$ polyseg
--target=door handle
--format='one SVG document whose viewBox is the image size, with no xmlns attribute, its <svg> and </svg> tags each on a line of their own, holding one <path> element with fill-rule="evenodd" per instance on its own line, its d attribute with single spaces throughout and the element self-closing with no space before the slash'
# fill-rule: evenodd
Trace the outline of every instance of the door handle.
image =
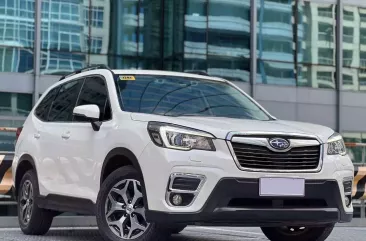
<svg viewBox="0 0 366 241">
<path fill-rule="evenodd" d="M 62 139 L 66 139 L 66 140 L 70 138 L 70 133 L 68 132 L 63 134 L 62 135 Z"/>
<path fill-rule="evenodd" d="M 35 139 L 39 139 L 41 137 L 40 133 L 34 133 L 34 137 Z"/>
</svg>

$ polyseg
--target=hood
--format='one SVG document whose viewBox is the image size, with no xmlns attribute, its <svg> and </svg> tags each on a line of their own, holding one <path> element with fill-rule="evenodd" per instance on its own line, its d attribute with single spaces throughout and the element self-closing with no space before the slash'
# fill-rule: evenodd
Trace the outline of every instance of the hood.
<svg viewBox="0 0 366 241">
<path fill-rule="evenodd" d="M 267 121 L 251 120 L 220 117 L 205 117 L 189 116 L 173 117 L 156 115 L 137 113 L 132 113 L 131 116 L 133 120 L 146 122 L 153 121 L 169 123 L 179 125 L 204 131 L 213 134 L 216 138 L 225 139 L 229 132 L 275 132 L 284 133 L 314 135 L 323 141 L 321 142 L 326 142 L 328 139 L 334 132 L 333 130 L 327 127 L 319 125 L 301 122 L 279 120 Z"/>
</svg>

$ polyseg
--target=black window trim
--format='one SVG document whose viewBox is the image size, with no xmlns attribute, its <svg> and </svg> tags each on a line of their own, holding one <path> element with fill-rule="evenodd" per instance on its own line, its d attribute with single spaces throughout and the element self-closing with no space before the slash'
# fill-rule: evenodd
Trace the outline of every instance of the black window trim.
<svg viewBox="0 0 366 241">
<path fill-rule="evenodd" d="M 48 91 L 43 94 L 44 96 L 34 107 L 33 116 L 37 118 L 39 121 L 44 122 L 48 122 L 48 117 L 50 110 L 51 107 L 54 100 L 57 96 L 60 88 L 61 88 L 62 84 L 60 84 L 55 86 Z M 47 96 L 49 94 L 54 90 L 55 90 L 58 89 L 55 96 L 51 102 L 51 104 L 48 108 L 47 110 L 48 112 L 46 118 L 46 120 L 42 120 L 36 113 L 37 109 L 42 102 Z"/>
<path fill-rule="evenodd" d="M 80 97 L 81 93 L 82 90 L 84 86 L 86 81 L 87 81 L 87 78 L 97 77 L 101 78 L 104 82 L 105 86 L 107 90 L 107 100 L 108 100 L 105 104 L 109 102 L 111 113 L 111 118 L 107 120 L 101 121 L 103 123 L 108 122 L 113 120 L 113 111 L 110 99 L 110 94 L 108 86 L 108 84 L 105 77 L 103 75 L 99 74 L 92 74 L 94 75 L 90 75 L 84 76 L 84 80 L 80 90 L 76 101 L 75 104 L 74 108 L 76 107 Z M 86 123 L 88 122 L 84 122 L 74 121 L 74 117 L 71 123 Z M 106 107 L 107 106 L 103 107 L 106 108 Z"/>
<path fill-rule="evenodd" d="M 71 121 L 49 121 L 49 114 L 52 106 L 59 93 L 59 92 L 63 86 L 71 82 L 76 81 L 82 81 L 81 86 L 79 91 L 78 96 L 75 103 L 76 104 L 78 100 L 78 98 L 80 94 L 80 92 L 84 84 L 85 80 L 86 77 L 84 75 L 83 77 L 72 79 L 71 79 L 67 81 L 62 83 L 63 84 L 58 85 L 59 89 L 55 98 L 52 102 L 52 103 L 48 111 L 49 113 L 47 115 L 47 123 L 74 123 Z M 75 109 L 75 104 L 74 106 Z"/>
<path fill-rule="evenodd" d="M 71 79 L 55 86 L 45 93 L 44 97 L 38 103 L 34 108 L 33 115 L 35 117 L 40 121 L 46 123 L 85 123 L 83 122 L 78 122 L 74 121 L 74 118 L 72 118 L 72 121 L 61 121 L 63 122 L 57 121 L 50 121 L 48 120 L 50 111 L 54 101 L 57 97 L 61 88 L 65 85 L 73 81 L 78 81 L 82 80 L 81 88 L 80 88 L 74 107 L 75 108 L 79 100 L 80 95 L 85 83 L 86 79 L 89 77 L 97 77 L 101 78 L 104 82 L 107 90 L 107 98 L 110 106 L 111 112 L 111 118 L 107 120 L 102 121 L 102 123 L 112 121 L 113 119 L 113 110 L 110 99 L 110 92 L 108 86 L 108 84 L 104 76 L 99 74 L 92 74 L 94 75 L 89 75 L 78 78 Z M 49 106 L 47 115 L 46 120 L 43 120 L 38 117 L 35 112 L 38 107 L 43 100 L 51 91 L 56 90 L 54 89 L 58 89 L 56 94 L 52 101 L 50 106 Z"/>
<path fill-rule="evenodd" d="M 73 81 L 77 81 L 81 80 L 83 81 L 82 86 L 83 86 L 85 79 L 85 77 L 81 77 L 79 78 L 71 79 L 67 81 L 57 85 L 50 89 L 48 92 L 44 93 L 45 94 L 44 96 L 35 107 L 34 110 L 33 115 L 40 121 L 46 123 L 71 123 L 73 122 L 65 121 L 62 122 L 58 121 L 50 121 L 48 120 L 50 111 L 54 101 L 58 95 L 59 93 L 59 92 L 63 86 Z M 46 120 L 43 120 L 38 117 L 35 112 L 39 105 L 43 100 L 50 92 L 54 90 L 54 89 L 58 89 L 56 94 L 52 101 L 50 106 L 49 106 L 47 115 Z M 79 92 L 78 96 L 80 94 L 80 90 Z"/>
</svg>

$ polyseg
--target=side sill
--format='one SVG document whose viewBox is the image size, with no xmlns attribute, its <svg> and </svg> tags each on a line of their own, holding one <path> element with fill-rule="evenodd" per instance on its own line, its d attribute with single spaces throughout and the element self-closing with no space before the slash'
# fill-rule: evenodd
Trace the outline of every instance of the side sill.
<svg viewBox="0 0 366 241">
<path fill-rule="evenodd" d="M 60 212 L 69 212 L 77 214 L 88 215 L 95 215 L 95 205 L 92 201 L 87 199 L 77 198 L 59 195 L 51 194 L 50 195 L 44 196 L 38 196 L 37 201 L 40 208 L 52 210 Z"/>
</svg>

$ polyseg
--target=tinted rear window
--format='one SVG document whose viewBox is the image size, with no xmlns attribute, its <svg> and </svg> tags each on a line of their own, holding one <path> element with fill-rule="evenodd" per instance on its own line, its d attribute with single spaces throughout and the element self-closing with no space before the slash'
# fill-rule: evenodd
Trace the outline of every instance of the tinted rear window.
<svg viewBox="0 0 366 241">
<path fill-rule="evenodd" d="M 120 76 L 118 84 L 122 104 L 125 111 L 131 112 L 146 113 L 170 116 L 210 116 L 264 120 L 270 120 L 269 116 L 237 89 L 226 83 L 192 78 L 169 76 L 141 75 L 132 76 Z"/>
</svg>

